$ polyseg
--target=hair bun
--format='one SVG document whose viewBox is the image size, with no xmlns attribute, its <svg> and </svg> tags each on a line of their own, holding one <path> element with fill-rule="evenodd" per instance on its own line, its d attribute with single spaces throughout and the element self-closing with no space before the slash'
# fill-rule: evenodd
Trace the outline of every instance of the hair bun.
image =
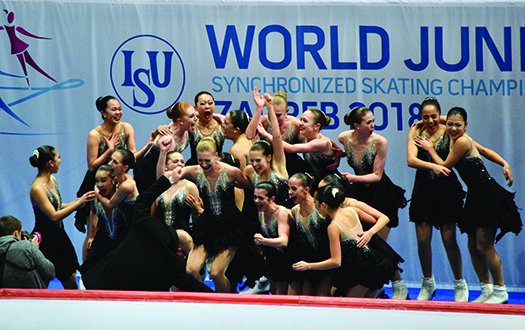
<svg viewBox="0 0 525 330">
<path fill-rule="evenodd" d="M 275 95 L 275 96 L 283 98 L 286 102 L 287 99 L 287 95 L 286 92 L 282 91 L 278 91 Z"/>
</svg>

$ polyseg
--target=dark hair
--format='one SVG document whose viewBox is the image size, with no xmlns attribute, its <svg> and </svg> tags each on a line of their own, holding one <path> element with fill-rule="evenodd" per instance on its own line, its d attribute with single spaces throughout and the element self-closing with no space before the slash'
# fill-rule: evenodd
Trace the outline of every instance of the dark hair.
<svg viewBox="0 0 525 330">
<path fill-rule="evenodd" d="M 312 108 L 313 109 L 309 109 L 306 111 L 311 111 L 314 115 L 314 124 L 315 124 L 319 123 L 321 126 L 321 128 L 323 128 L 329 125 L 331 120 L 331 118 L 327 116 L 326 115 L 325 113 L 318 109 Z"/>
<path fill-rule="evenodd" d="M 320 180 L 325 182 L 325 185 L 342 185 L 347 181 L 346 177 L 341 177 L 340 175 L 336 173 L 332 173 L 327 175 L 323 178 Z"/>
<path fill-rule="evenodd" d="M 180 102 L 175 103 L 175 105 L 167 110 L 166 113 L 167 117 L 173 120 L 174 121 L 182 116 L 183 111 L 192 106 L 188 103 L 183 101 L 178 101 Z"/>
<path fill-rule="evenodd" d="M 344 123 L 352 128 L 354 124 L 360 124 L 362 121 L 362 117 L 372 110 L 366 107 L 357 107 L 359 108 L 355 108 L 348 113 L 344 115 Z"/>
<path fill-rule="evenodd" d="M 300 173 L 296 173 L 289 179 L 293 179 L 292 178 L 300 180 L 303 186 L 308 188 L 312 191 L 314 182 L 313 178 L 310 174 L 306 173 L 304 173 L 298 172 Z"/>
<path fill-rule="evenodd" d="M 246 112 L 239 110 L 232 110 L 228 111 L 227 116 L 229 113 L 231 121 L 231 122 L 234 127 L 239 128 L 239 130 L 244 134 L 250 122 L 247 113 Z"/>
<path fill-rule="evenodd" d="M 114 151 L 114 153 L 118 152 L 119 153 L 122 155 L 122 163 L 123 165 L 127 165 L 130 169 L 134 168 L 135 164 L 135 157 L 133 153 L 127 149 L 118 149 Z"/>
<path fill-rule="evenodd" d="M 461 116 L 464 120 L 466 124 L 467 122 L 467 113 L 465 109 L 460 107 L 454 107 L 450 109 L 447 114 L 447 119 L 451 116 Z"/>
<path fill-rule="evenodd" d="M 339 207 L 344 201 L 346 197 L 345 194 L 344 189 L 336 185 L 332 185 L 330 184 L 318 189 L 315 194 L 315 199 L 320 203 L 326 203 L 331 209 L 335 209 Z"/>
<path fill-rule="evenodd" d="M 214 101 L 214 98 L 212 94 L 210 92 L 206 91 L 202 91 L 198 92 L 195 96 L 194 100 L 194 104 L 197 105 L 198 101 L 198 99 L 201 95 L 205 94 L 211 96 L 211 97 Z"/>
<path fill-rule="evenodd" d="M 5 216 L 0 217 L 0 236 L 12 235 L 15 231 L 19 231 L 22 229 L 22 225 L 20 220 L 19 220 L 13 216 L 9 215 Z"/>
<path fill-rule="evenodd" d="M 53 147 L 48 145 L 44 145 L 39 147 L 33 152 L 33 153 L 29 159 L 30 164 L 34 167 L 36 167 L 40 170 L 46 169 L 45 168 L 49 160 L 54 160 L 56 153 L 56 149 Z"/>
<path fill-rule="evenodd" d="M 105 95 L 107 96 L 102 96 L 96 99 L 95 104 L 97 109 L 101 114 L 106 110 L 108 102 L 113 99 L 118 100 L 115 96 L 109 95 Z M 102 118 L 104 119 L 103 115 Z"/>
<path fill-rule="evenodd" d="M 439 103 L 437 99 L 433 97 L 426 97 L 422 102 L 420 106 L 420 110 L 422 111 L 424 107 L 428 105 L 432 105 L 436 107 L 440 115 L 441 113 L 441 108 Z"/>
<path fill-rule="evenodd" d="M 262 189 L 266 191 L 269 198 L 273 197 L 277 195 L 277 188 L 275 184 L 269 181 L 261 181 L 263 182 L 259 182 L 255 187 L 255 189 Z"/>
<path fill-rule="evenodd" d="M 240 168 L 240 161 L 232 156 L 231 153 L 226 152 L 222 152 L 219 156 L 219 161 L 235 167 Z"/>
<path fill-rule="evenodd" d="M 104 164 L 100 166 L 99 166 L 96 171 L 96 172 L 101 171 L 109 172 L 111 171 L 111 167 L 109 165 L 105 164 Z"/>
<path fill-rule="evenodd" d="M 269 142 L 262 140 L 256 142 L 250 147 L 250 151 L 262 151 L 264 156 L 273 155 L 273 147 Z"/>
</svg>

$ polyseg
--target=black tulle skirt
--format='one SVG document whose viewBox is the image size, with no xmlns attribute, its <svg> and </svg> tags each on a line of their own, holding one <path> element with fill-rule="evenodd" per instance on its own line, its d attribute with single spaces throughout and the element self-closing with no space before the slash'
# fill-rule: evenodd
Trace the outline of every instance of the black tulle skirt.
<svg viewBox="0 0 525 330">
<path fill-rule="evenodd" d="M 456 176 L 452 173 L 450 177 L 437 177 L 432 179 L 426 176 L 429 174 L 417 171 L 409 209 L 410 222 L 419 223 L 426 223 L 433 226 L 438 230 L 443 224 L 450 223 L 458 223 L 462 216 L 464 200 L 466 194 Z"/>
<path fill-rule="evenodd" d="M 494 179 L 490 179 L 472 184 L 468 187 L 468 191 L 464 209 L 464 215 L 459 225 L 461 231 L 471 234 L 475 232 L 475 228 L 488 228 L 499 229 L 499 233 L 496 236 L 496 242 L 500 240 L 507 232 L 512 232 L 517 235 L 522 230 L 522 222 L 514 198 L 515 193 L 509 192 L 497 183 Z"/>
<path fill-rule="evenodd" d="M 396 252 L 382 239 L 375 234 L 372 239 L 366 247 L 362 248 L 357 248 L 355 240 L 347 240 L 341 242 L 342 256 L 342 262 L 341 267 L 337 270 L 334 282 L 334 286 L 342 293 L 346 292 L 351 288 L 359 284 L 373 290 L 379 289 L 393 278 L 395 272 L 400 269 L 399 264 L 405 260 Z"/>
</svg>

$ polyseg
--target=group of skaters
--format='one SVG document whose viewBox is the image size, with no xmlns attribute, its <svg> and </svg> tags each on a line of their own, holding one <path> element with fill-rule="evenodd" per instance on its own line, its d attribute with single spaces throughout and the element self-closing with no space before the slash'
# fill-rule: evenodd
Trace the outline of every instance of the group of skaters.
<svg viewBox="0 0 525 330">
<path fill-rule="evenodd" d="M 76 289 L 76 269 L 81 271 L 83 285 L 88 289 L 212 291 L 202 280 L 208 272 L 216 292 L 237 292 L 240 283 L 254 288 L 268 280 L 273 294 L 364 297 L 376 297 L 385 285 L 392 282 L 392 299 L 408 299 L 408 290 L 401 276 L 403 259 L 387 242 L 389 231 L 399 225 L 398 211 L 407 205 L 405 190 L 393 183 L 384 171 L 387 155 L 387 139 L 374 131 L 374 115 L 366 106 L 354 109 L 343 117 L 350 129 L 339 134 L 337 143 L 321 132 L 331 121 L 321 110 L 309 109 L 298 118 L 288 115 L 287 94 L 261 95 L 255 88 L 253 94 L 256 110 L 251 120 L 244 111 L 232 110 L 223 116 L 215 113 L 214 97 L 208 92 L 197 93 L 193 104 L 178 102 L 166 112 L 171 122 L 155 128 L 144 147 L 137 149 L 133 126 L 121 120 L 123 114 L 120 102 L 113 96 L 99 97 L 95 103 L 104 121 L 89 132 L 87 143 L 87 170 L 76 200 L 63 204 L 54 174 L 59 170 L 61 160 L 57 147 L 39 146 L 30 158 L 31 165 L 39 169 L 29 194 L 35 214 L 35 230 L 43 237 L 39 249 L 55 265 L 56 275 L 65 288 Z M 434 228 L 439 230 L 454 278 L 454 301 L 469 301 L 469 289 L 463 276 L 461 251 L 456 239 L 456 227 L 468 235 L 468 249 L 482 292 L 473 302 L 506 303 L 508 299 L 501 261 L 493 245 L 508 232 L 519 233 L 522 225 L 513 194 L 499 185 L 487 172 L 481 156 L 501 165 L 509 186 L 513 180 L 510 166 L 498 153 L 480 145 L 466 132 L 467 114 L 463 108 L 453 107 L 444 118 L 437 99 L 429 97 L 420 104 L 421 120 L 411 127 L 407 141 L 407 164 L 417 170 L 409 208 L 410 221 L 415 223 L 419 258 L 424 277 L 417 300 L 431 300 L 437 290 L 432 269 L 431 239 Z M 62 220 L 75 212 L 75 227 L 86 233 L 80 266 L 73 246 L 64 229 Z M 341 172 L 337 169 L 344 156 L 354 173 Z M 225 138 L 233 141 L 230 152 L 223 150 Z M 185 160 L 182 154 L 188 147 L 192 158 Z M 465 182 L 467 193 L 463 189 L 457 175 Z"/>
</svg>

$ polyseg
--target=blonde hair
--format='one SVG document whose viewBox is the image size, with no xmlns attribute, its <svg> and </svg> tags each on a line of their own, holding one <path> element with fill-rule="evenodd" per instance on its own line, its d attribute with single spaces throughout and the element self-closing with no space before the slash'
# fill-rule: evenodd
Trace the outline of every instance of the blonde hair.
<svg viewBox="0 0 525 330">
<path fill-rule="evenodd" d="M 283 91 L 279 91 L 274 95 L 272 103 L 275 105 L 284 105 L 285 109 L 286 108 L 288 107 L 287 98 L 287 94 Z"/>
<path fill-rule="evenodd" d="M 216 143 L 214 139 L 210 137 L 205 137 L 199 141 L 196 148 L 197 152 L 207 152 L 205 151 L 217 152 L 217 147 Z"/>
</svg>

